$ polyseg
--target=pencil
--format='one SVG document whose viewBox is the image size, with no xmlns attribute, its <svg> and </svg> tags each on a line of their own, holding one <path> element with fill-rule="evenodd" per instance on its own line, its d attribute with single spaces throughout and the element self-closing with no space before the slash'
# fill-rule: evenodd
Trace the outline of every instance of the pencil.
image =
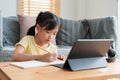
<svg viewBox="0 0 120 80">
<path fill-rule="evenodd" d="M 50 53 L 52 53 L 47 50 L 39 46 L 42 50 L 46 52 Z"/>
<path fill-rule="evenodd" d="M 51 53 L 51 52 L 47 50 L 36 44 L 34 45 L 37 46 L 42 49 L 42 50 L 46 52 Z"/>
</svg>

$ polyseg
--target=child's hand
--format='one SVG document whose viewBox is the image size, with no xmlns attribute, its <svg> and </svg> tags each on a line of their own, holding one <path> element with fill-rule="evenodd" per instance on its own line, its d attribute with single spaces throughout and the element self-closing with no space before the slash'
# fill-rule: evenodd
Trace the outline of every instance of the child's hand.
<svg viewBox="0 0 120 80">
<path fill-rule="evenodd" d="M 66 57 L 64 55 L 58 54 L 57 59 L 59 59 L 65 61 L 66 59 Z"/>
<path fill-rule="evenodd" d="M 40 55 L 40 56 L 38 60 L 46 61 L 47 62 L 51 62 L 57 60 L 57 58 L 58 54 L 52 53 L 46 53 L 48 54 Z"/>
</svg>

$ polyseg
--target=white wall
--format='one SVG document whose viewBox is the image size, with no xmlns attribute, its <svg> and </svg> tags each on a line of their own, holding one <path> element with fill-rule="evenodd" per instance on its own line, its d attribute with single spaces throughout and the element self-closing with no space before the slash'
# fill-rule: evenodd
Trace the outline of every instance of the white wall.
<svg viewBox="0 0 120 80">
<path fill-rule="evenodd" d="M 76 0 L 77 2 L 76 6 L 77 4 L 76 11 L 76 19 L 83 19 L 87 17 L 86 14 L 87 16 L 87 6 L 86 2 L 87 4 L 86 0 Z"/>
<path fill-rule="evenodd" d="M 64 18 L 71 19 L 78 19 L 91 18 L 95 18 L 107 16 L 117 16 L 118 14 L 117 8 L 118 6 L 118 0 L 61 0 L 61 7 L 60 12 L 61 10 L 61 14 L 60 16 Z"/>
<path fill-rule="evenodd" d="M 67 19 L 75 19 L 76 17 L 76 6 L 77 8 L 76 1 L 78 0 L 61 0 L 60 6 L 61 4 L 60 9 L 60 17 Z"/>
<path fill-rule="evenodd" d="M 67 19 L 73 19 L 73 20 L 85 18 L 86 16 L 86 0 L 61 0 L 61 2 L 60 6 L 61 4 L 60 9 L 60 17 Z"/>
<path fill-rule="evenodd" d="M 0 0 L 0 11 L 1 11 L 3 16 L 16 16 L 17 12 L 17 0 Z"/>
<path fill-rule="evenodd" d="M 107 16 L 117 16 L 117 4 L 118 0 L 61 0 L 61 4 L 60 2 L 61 5 L 60 10 L 61 14 L 60 12 L 60 17 L 67 19 L 74 19 L 72 20 L 80 19 L 89 18 L 93 18 Z M 0 11 L 2 11 L 2 15 L 5 16 L 16 16 L 17 12 L 17 0 L 0 0 Z"/>
<path fill-rule="evenodd" d="M 111 16 L 117 16 L 117 10 L 118 0 L 87 0 L 87 16 L 86 14 L 87 18 L 94 18 L 98 17 Z"/>
</svg>

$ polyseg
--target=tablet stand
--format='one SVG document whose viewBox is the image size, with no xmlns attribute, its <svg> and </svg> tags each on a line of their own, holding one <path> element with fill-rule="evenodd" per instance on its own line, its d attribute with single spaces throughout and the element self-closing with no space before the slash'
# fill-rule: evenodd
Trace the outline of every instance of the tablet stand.
<svg viewBox="0 0 120 80">
<path fill-rule="evenodd" d="M 68 69 L 72 71 L 81 70 L 87 69 L 98 68 L 103 67 L 107 67 L 107 62 L 105 58 L 106 57 L 89 57 L 91 58 L 87 58 L 73 59 L 68 59 L 65 63 L 63 67 L 63 68 Z"/>
</svg>

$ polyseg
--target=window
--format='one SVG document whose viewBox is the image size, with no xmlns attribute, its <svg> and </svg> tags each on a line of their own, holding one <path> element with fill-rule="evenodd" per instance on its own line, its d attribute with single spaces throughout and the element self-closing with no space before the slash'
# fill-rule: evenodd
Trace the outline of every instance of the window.
<svg viewBox="0 0 120 80">
<path fill-rule="evenodd" d="M 31 15 L 29 16 L 33 15 L 37 15 L 40 11 L 49 11 L 57 15 L 58 17 L 60 14 L 60 0 L 18 0 L 18 14 L 27 15 Z"/>
</svg>

